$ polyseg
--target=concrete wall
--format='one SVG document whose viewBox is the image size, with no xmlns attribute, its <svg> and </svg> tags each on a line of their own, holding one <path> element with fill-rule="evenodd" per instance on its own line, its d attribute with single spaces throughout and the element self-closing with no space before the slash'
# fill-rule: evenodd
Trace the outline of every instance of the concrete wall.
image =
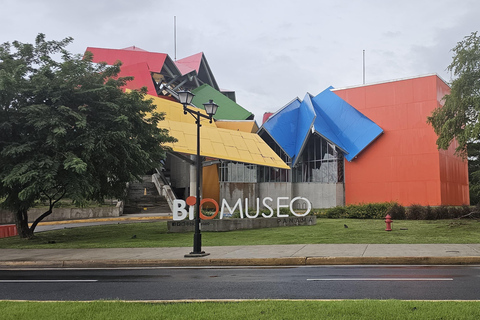
<svg viewBox="0 0 480 320">
<path fill-rule="evenodd" d="M 0 225 L 3 224 L 10 224 L 14 223 L 14 219 L 13 214 L 9 211 L 2 209 L 0 209 Z"/>
<path fill-rule="evenodd" d="M 255 183 L 240 183 L 220 182 L 220 198 L 226 200 L 231 207 L 241 198 L 243 202 L 246 197 L 250 204 L 254 204 L 257 198 L 263 199 L 267 197 L 274 199 L 272 207 L 276 207 L 276 203 L 275 199 L 279 197 L 287 197 L 291 199 L 298 197 L 303 197 L 308 199 L 311 203 L 313 208 L 327 208 L 344 205 L 344 187 L 343 183 L 330 184 L 316 183 L 295 183 L 283 182 Z M 302 201 L 296 201 L 294 209 L 306 209 L 306 204 Z M 255 207 L 255 205 L 249 207 Z"/>
<path fill-rule="evenodd" d="M 256 203 L 256 198 L 259 197 L 258 192 L 258 183 L 246 183 L 224 182 L 220 182 L 220 199 L 225 199 L 229 205 L 233 207 L 233 205 L 239 200 L 237 199 L 242 199 L 242 202 L 245 203 L 245 198 L 248 198 L 248 203 L 253 205 L 249 205 L 249 207 L 254 207 Z"/>
<path fill-rule="evenodd" d="M 54 208 L 52 214 L 41 221 L 57 221 L 66 220 L 87 219 L 91 218 L 114 217 L 120 216 L 123 212 L 123 202 L 119 202 L 117 206 L 107 207 L 81 208 Z M 11 224 L 15 222 L 13 213 L 5 210 L 0 210 L 0 224 Z M 29 222 L 33 222 L 37 218 L 46 211 L 46 208 L 37 208 L 28 210 Z"/>
<path fill-rule="evenodd" d="M 280 218 L 276 217 L 268 218 L 240 219 L 223 219 L 203 220 L 201 224 L 202 231 L 208 231 L 221 232 L 248 229 L 271 228 L 276 227 L 299 226 L 308 226 L 316 224 L 316 216 L 297 217 L 291 216 L 292 217 Z M 168 221 L 167 224 L 168 232 L 176 233 L 189 232 L 194 231 L 194 221 L 190 220 L 184 220 L 182 221 Z"/>
<path fill-rule="evenodd" d="M 266 197 L 271 197 L 269 198 L 275 199 L 279 197 L 285 197 L 292 198 L 292 184 L 288 182 L 269 182 L 267 183 L 258 183 L 259 189 L 259 198 L 262 199 Z M 276 207 L 276 202 L 275 200 L 272 207 Z"/>
<path fill-rule="evenodd" d="M 170 170 L 170 180 L 172 188 L 190 188 L 190 176 L 189 174 L 191 165 L 187 162 L 176 157 L 169 155 L 167 157 L 167 165 Z"/>
<path fill-rule="evenodd" d="M 337 206 L 344 206 L 344 199 L 343 184 L 341 183 L 331 184 L 315 183 L 292 183 L 292 198 L 299 196 L 307 198 L 311 203 L 313 208 L 329 208 Z M 302 202 L 298 202 L 298 205 L 302 205 Z"/>
</svg>

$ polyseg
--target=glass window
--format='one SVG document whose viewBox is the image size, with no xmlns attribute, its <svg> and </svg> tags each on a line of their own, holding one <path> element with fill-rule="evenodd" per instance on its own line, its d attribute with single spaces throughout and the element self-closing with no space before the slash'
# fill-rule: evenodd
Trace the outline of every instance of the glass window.
<svg viewBox="0 0 480 320">
<path fill-rule="evenodd" d="M 273 167 L 258 166 L 258 172 L 257 174 L 258 178 L 258 182 L 291 182 L 291 170 L 285 169 L 271 168 Z M 291 159 L 275 141 L 271 137 L 268 133 L 262 132 L 261 137 L 269 146 L 287 165 L 291 166 Z"/>
<path fill-rule="evenodd" d="M 241 163 L 228 161 L 221 161 L 219 169 L 220 175 L 220 181 L 227 182 L 257 182 L 257 165 Z"/>
<path fill-rule="evenodd" d="M 293 182 L 309 182 L 332 183 L 343 182 L 343 162 L 344 160 L 342 152 L 336 148 L 336 146 L 330 143 L 322 137 L 316 134 L 314 134 L 309 137 L 298 164 L 292 171 Z"/>
</svg>

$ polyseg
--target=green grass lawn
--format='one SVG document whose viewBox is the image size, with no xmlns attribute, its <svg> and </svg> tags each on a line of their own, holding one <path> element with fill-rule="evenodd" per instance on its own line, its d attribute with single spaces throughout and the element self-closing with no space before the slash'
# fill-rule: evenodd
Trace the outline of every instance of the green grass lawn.
<svg viewBox="0 0 480 320">
<path fill-rule="evenodd" d="M 475 220 L 445 220 L 427 221 L 411 220 L 395 221 L 391 232 L 386 232 L 384 220 L 330 219 L 318 219 L 316 226 L 303 226 L 259 229 L 224 232 L 202 232 L 202 245 L 208 246 L 259 245 L 290 244 L 354 243 L 383 244 L 473 243 L 480 243 L 480 223 Z M 110 248 L 133 247 L 190 247 L 192 242 L 193 233 L 168 233 L 166 222 L 159 222 L 120 224 L 64 229 L 60 230 L 36 233 L 36 239 L 28 240 L 13 237 L 0 239 L 0 248 Z M 343 227 L 345 223 L 349 228 Z"/>
<path fill-rule="evenodd" d="M 22 302 L 0 301 L 1 320 L 34 319 L 38 320 L 103 319 L 199 319 L 335 319 L 350 319 L 354 320 L 367 319 L 445 319 L 480 319 L 480 302 L 475 302 L 429 301 L 367 300 L 344 301 L 254 301 L 232 302 L 200 302 L 178 303 L 145 303 L 112 301 L 80 302 Z"/>
</svg>

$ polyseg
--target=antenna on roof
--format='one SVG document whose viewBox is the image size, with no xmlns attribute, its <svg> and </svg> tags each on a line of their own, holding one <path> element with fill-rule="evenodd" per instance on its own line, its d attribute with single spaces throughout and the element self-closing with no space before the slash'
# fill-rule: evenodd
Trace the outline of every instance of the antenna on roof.
<svg viewBox="0 0 480 320">
<path fill-rule="evenodd" d="M 363 84 L 365 84 L 365 50 L 363 50 Z"/>
<path fill-rule="evenodd" d="M 176 61 L 176 16 L 174 16 L 174 61 Z"/>
</svg>

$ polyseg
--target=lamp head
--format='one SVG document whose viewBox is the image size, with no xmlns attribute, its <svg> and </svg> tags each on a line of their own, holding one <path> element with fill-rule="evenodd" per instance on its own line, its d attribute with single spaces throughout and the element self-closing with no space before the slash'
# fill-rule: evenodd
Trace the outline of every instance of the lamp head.
<svg viewBox="0 0 480 320">
<path fill-rule="evenodd" d="M 195 95 L 189 91 L 177 91 L 179 102 L 184 105 L 188 105 L 191 104 L 192 100 Z"/>
<path fill-rule="evenodd" d="M 218 105 L 217 104 L 212 101 L 214 100 L 209 100 L 209 102 L 203 104 L 206 112 L 210 117 L 212 117 L 216 114 L 218 107 Z"/>
</svg>

